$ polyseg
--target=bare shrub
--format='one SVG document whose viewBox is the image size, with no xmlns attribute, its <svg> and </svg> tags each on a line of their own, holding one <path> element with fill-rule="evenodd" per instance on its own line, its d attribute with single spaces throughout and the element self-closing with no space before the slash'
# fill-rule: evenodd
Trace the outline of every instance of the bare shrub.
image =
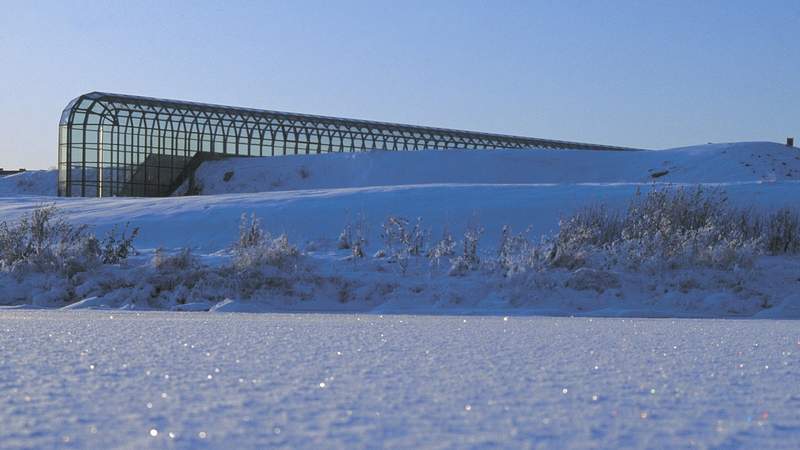
<svg viewBox="0 0 800 450">
<path fill-rule="evenodd" d="M 386 254 L 390 256 L 421 256 L 424 252 L 424 247 L 426 239 L 426 233 L 422 226 L 421 220 L 419 217 L 413 227 L 408 219 L 398 216 L 389 216 L 382 225 L 382 230 L 381 237 L 384 242 Z"/>
<path fill-rule="evenodd" d="M 247 214 L 242 214 L 239 232 L 239 237 L 234 247 L 234 267 L 241 271 L 259 269 L 265 266 L 270 266 L 282 269 L 293 268 L 300 254 L 299 250 L 288 242 L 288 237 L 284 234 L 274 238 L 262 229 L 260 222 L 253 214 L 248 220 Z"/>
<path fill-rule="evenodd" d="M 159 248 L 156 251 L 151 263 L 155 269 L 160 272 L 175 272 L 184 271 L 196 267 L 198 264 L 197 258 L 192 254 L 191 248 L 184 248 L 174 254 L 167 254 L 163 249 Z"/>
<path fill-rule="evenodd" d="M 133 244 L 134 239 L 138 236 L 139 229 L 135 228 L 128 233 L 128 224 L 126 223 L 123 231 L 118 234 L 116 225 L 106 235 L 101 244 L 101 259 L 104 264 L 117 264 L 126 259 L 135 251 Z"/>
<path fill-rule="evenodd" d="M 559 220 L 559 230 L 555 235 L 545 239 L 545 249 L 541 249 L 536 253 L 545 256 L 548 264 L 554 267 L 560 267 L 573 270 L 584 265 L 589 257 L 590 253 L 597 249 L 609 246 L 616 242 L 621 236 L 624 222 L 624 218 L 618 213 L 610 210 L 603 205 L 594 205 L 578 210 L 570 217 Z"/>
<path fill-rule="evenodd" d="M 260 220 L 252 213 L 248 221 L 247 214 L 243 213 L 240 218 L 239 233 L 238 240 L 235 245 L 235 249 L 244 249 L 261 246 L 266 237 L 261 225 Z"/>
<path fill-rule="evenodd" d="M 367 235 L 367 225 L 366 220 L 363 215 L 358 215 L 354 223 L 348 222 L 339 236 L 337 247 L 340 249 L 350 249 L 352 258 L 362 258 L 366 255 Z"/>
<path fill-rule="evenodd" d="M 165 296 L 169 298 L 175 297 L 176 303 L 185 303 L 189 293 L 201 280 L 208 278 L 211 272 L 201 265 L 189 248 L 183 248 L 176 253 L 170 254 L 159 247 L 152 259 L 152 266 L 156 270 L 147 277 L 147 281 L 153 288 L 156 294 Z"/>
<path fill-rule="evenodd" d="M 445 258 L 449 258 L 455 255 L 456 241 L 454 240 L 452 235 L 446 227 L 442 233 L 441 239 L 432 246 L 427 252 L 427 256 L 430 261 L 430 265 L 438 268 L 442 259 Z"/>
<path fill-rule="evenodd" d="M 726 195 L 721 189 L 698 186 L 690 189 L 682 188 L 653 190 L 645 196 L 637 195 L 627 212 L 618 242 L 628 243 L 626 257 L 635 264 L 644 263 L 649 266 L 664 265 L 668 268 L 698 265 L 726 268 L 751 265 L 759 247 L 758 225 L 751 215 L 730 206 Z"/>
<path fill-rule="evenodd" d="M 347 223 L 342 231 L 339 236 L 337 243 L 337 249 L 348 250 L 352 248 L 353 232 L 352 225 L 349 223 Z"/>
<path fill-rule="evenodd" d="M 468 226 L 464 233 L 462 243 L 462 254 L 453 258 L 449 274 L 452 276 L 461 276 L 472 270 L 477 270 L 480 266 L 480 259 L 478 255 L 478 247 L 479 241 L 484 231 L 483 227 Z"/>
<path fill-rule="evenodd" d="M 524 272 L 527 268 L 532 266 L 533 249 L 531 244 L 526 235 L 530 230 L 518 234 L 514 234 L 510 226 L 506 225 L 502 227 L 500 242 L 498 248 L 497 264 L 505 276 L 510 276 L 520 272 Z"/>
<path fill-rule="evenodd" d="M 612 212 L 600 205 L 584 208 L 561 222 L 558 233 L 549 237 L 546 255 L 548 265 L 572 270 L 585 265 L 592 257 L 612 262 L 623 262 L 633 269 L 648 268 L 652 270 L 700 265 L 709 267 L 730 268 L 736 266 L 750 267 L 758 254 L 796 253 L 800 251 L 800 218 L 795 211 L 783 210 L 766 216 L 730 206 L 723 190 L 700 186 L 693 188 L 666 188 L 653 190 L 644 195 L 639 192 L 623 214 Z"/>
<path fill-rule="evenodd" d="M 793 253 L 793 254 L 800 253 L 800 216 L 797 211 L 784 208 L 766 217 L 764 221 L 763 237 L 766 251 L 770 254 Z"/>
<path fill-rule="evenodd" d="M 690 231 L 696 231 L 711 226 L 716 226 L 720 228 L 733 211 L 727 204 L 727 197 L 722 189 L 699 186 L 690 189 L 680 187 L 672 189 L 668 188 L 653 190 L 643 197 L 639 191 L 628 209 L 622 229 L 622 236 L 627 239 L 636 239 L 645 238 L 658 234 L 668 239 L 680 239 L 681 234 Z"/>
<path fill-rule="evenodd" d="M 85 225 L 75 226 L 67 222 L 54 205 L 46 205 L 35 209 L 30 215 L 24 215 L 17 224 L 0 223 L 0 269 L 19 273 L 28 270 L 43 272 L 57 272 L 70 277 L 77 273 L 88 270 L 100 264 L 116 264 L 127 258 L 134 251 L 133 241 L 138 233 L 136 228 L 129 234 L 124 231 L 120 236 L 114 227 L 103 240 L 98 240 L 94 234 L 90 233 Z"/>
</svg>

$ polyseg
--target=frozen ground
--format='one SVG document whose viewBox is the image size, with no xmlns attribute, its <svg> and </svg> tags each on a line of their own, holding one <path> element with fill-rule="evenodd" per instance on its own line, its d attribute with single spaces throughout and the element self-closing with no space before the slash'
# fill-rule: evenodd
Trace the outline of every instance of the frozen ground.
<svg viewBox="0 0 800 450">
<path fill-rule="evenodd" d="M 194 313 L 0 310 L 0 446 L 7 448 L 372 448 L 772 448 L 797 449 L 800 444 L 800 328 L 792 321 L 550 318 L 537 317 Z"/>
</svg>

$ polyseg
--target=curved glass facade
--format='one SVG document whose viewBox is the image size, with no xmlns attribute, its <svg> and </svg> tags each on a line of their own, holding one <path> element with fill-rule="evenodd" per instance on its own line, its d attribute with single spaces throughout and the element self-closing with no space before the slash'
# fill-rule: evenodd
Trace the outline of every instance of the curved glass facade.
<svg viewBox="0 0 800 450">
<path fill-rule="evenodd" d="M 96 92 L 79 96 L 69 103 L 62 113 L 59 130 L 59 162 L 58 191 L 60 196 L 168 196 L 201 161 L 215 155 L 246 156 L 275 156 L 332 152 L 351 152 L 379 149 L 387 150 L 509 148 L 562 148 L 596 150 L 632 150 L 627 148 L 406 125 L 242 108 Z"/>
</svg>

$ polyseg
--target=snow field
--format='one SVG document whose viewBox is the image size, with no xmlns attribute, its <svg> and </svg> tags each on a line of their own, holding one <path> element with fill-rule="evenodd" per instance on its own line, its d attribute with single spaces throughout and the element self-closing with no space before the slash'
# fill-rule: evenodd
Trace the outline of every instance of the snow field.
<svg viewBox="0 0 800 450">
<path fill-rule="evenodd" d="M 142 253 L 121 265 L 105 266 L 67 281 L 48 274 L 21 277 L 0 273 L 0 304 L 26 304 L 46 307 L 258 311 L 292 310 L 355 311 L 514 311 L 538 314 L 709 317 L 800 317 L 800 306 L 795 290 L 798 264 L 793 257 L 761 257 L 752 267 L 655 269 L 637 272 L 616 271 L 612 273 L 569 270 L 522 274 L 509 279 L 492 270 L 471 271 L 460 277 L 448 276 L 449 260 L 444 267 L 432 267 L 426 258 L 412 258 L 407 268 L 389 259 L 371 257 L 384 247 L 382 224 L 391 216 L 421 221 L 429 247 L 448 229 L 458 242 L 468 227 L 483 227 L 479 245 L 482 260 L 496 260 L 502 227 L 510 226 L 514 233 L 524 232 L 531 242 L 557 230 L 559 221 L 587 206 L 604 204 L 611 210 L 623 210 L 637 193 L 677 183 L 714 185 L 726 191 L 730 205 L 766 212 L 795 206 L 799 183 L 792 180 L 800 167 L 795 151 L 775 143 L 712 144 L 666 151 L 629 153 L 531 150 L 378 152 L 217 161 L 203 164 L 197 178 L 209 195 L 152 199 L 69 199 L 14 195 L 0 198 L 0 218 L 12 222 L 46 203 L 54 203 L 70 222 L 89 225 L 98 236 L 126 223 L 141 230 L 134 244 Z M 254 214 L 274 237 L 286 232 L 289 242 L 303 253 L 293 269 L 260 274 L 245 290 L 231 284 L 239 275 L 228 271 L 242 213 Z M 339 249 L 339 234 L 348 226 L 358 226 L 365 239 L 365 260 L 349 261 L 350 250 Z M 190 248 L 195 265 L 168 271 L 155 269 L 154 256 L 159 247 L 168 256 Z M 275 191 L 242 193 L 259 187 Z M 268 180 L 284 180 L 274 187 Z"/>
<path fill-rule="evenodd" d="M 309 314 L 183 314 L 156 312 L 84 311 L 79 312 L 0 310 L 0 402 L 0 440 L 5 448 L 376 448 L 792 448 L 800 446 L 800 335 L 794 321 L 550 318 L 509 316 L 436 316 Z"/>
<path fill-rule="evenodd" d="M 34 170 L 3 177 L 0 177 L 0 197 L 9 196 L 57 196 L 57 170 Z"/>
<path fill-rule="evenodd" d="M 321 189 L 358 188 L 376 186 L 447 184 L 547 184 L 684 183 L 723 183 L 800 181 L 800 151 L 777 143 L 763 142 L 744 142 L 740 143 L 711 144 L 655 151 L 629 152 L 613 152 L 570 150 L 436 150 L 403 152 L 387 151 L 286 156 L 265 158 L 234 158 L 203 163 L 196 176 L 200 193 L 207 195 Z M 56 196 L 57 170 L 27 172 L 0 178 L 0 196 Z"/>
<path fill-rule="evenodd" d="M 750 267 L 681 266 L 641 270 L 589 266 L 503 275 L 498 259 L 501 228 L 510 224 L 515 235 L 530 226 L 529 241 L 535 242 L 580 208 L 601 203 L 619 212 L 640 189 L 644 192 L 668 184 L 712 184 L 725 190 L 731 205 L 762 211 L 797 207 L 799 161 L 794 151 L 776 144 L 746 143 L 628 154 L 526 151 L 372 153 L 220 161 L 202 167 L 198 177 L 207 195 L 158 199 L 57 199 L 41 184 L 0 177 L 0 221 L 14 222 L 45 204 L 54 203 L 71 223 L 89 225 L 98 236 L 126 223 L 141 229 L 135 245 L 142 252 L 118 264 L 102 264 L 68 278 L 56 273 L 0 271 L 0 306 L 0 325 L 0 448 L 650 448 L 800 448 L 800 335 L 795 322 L 775 319 L 800 318 L 800 260 L 794 255 L 758 256 Z M 446 227 L 458 241 L 467 228 L 483 227 L 479 267 L 454 276 L 425 257 L 373 257 L 383 245 L 381 224 L 390 216 L 419 217 L 435 241 Z M 242 213 L 255 213 L 271 236 L 246 252 L 235 252 Z M 352 250 L 339 248 L 339 235 L 348 224 L 366 236 L 366 259 L 351 259 Z M 695 319 L 643 319 L 639 317 L 747 317 L 743 320 Z M 53 174 L 30 174 L 42 181 Z M 159 312 L 152 309 L 211 313 Z"/>
<path fill-rule="evenodd" d="M 383 151 L 261 158 L 235 158 L 204 163 L 197 172 L 197 186 L 203 195 L 315 189 L 355 188 L 371 186 L 424 185 L 435 184 L 555 184 L 672 183 L 720 183 L 800 181 L 800 152 L 777 143 L 753 142 L 751 143 L 715 144 L 656 151 L 616 152 L 570 150 L 437 150 L 407 152 Z"/>
<path fill-rule="evenodd" d="M 720 241 L 703 228 L 699 233 L 680 235 L 668 230 L 669 239 L 625 240 L 621 249 L 601 250 L 586 246 L 579 237 L 586 233 L 581 224 L 571 225 L 566 235 L 540 245 L 508 229 L 499 252 L 496 246 L 480 247 L 480 233 L 475 233 L 474 249 L 466 253 L 468 234 L 450 239 L 449 249 L 434 257 L 432 250 L 442 245 L 415 222 L 386 221 L 381 232 L 385 235 L 373 257 L 369 245 L 363 243 L 363 258 L 352 258 L 353 249 L 341 248 L 341 238 L 333 250 L 312 241 L 299 249 L 284 236 L 266 235 L 259 222 L 244 218 L 238 244 L 230 243 L 227 251 L 198 256 L 190 250 L 148 252 L 121 263 L 99 264 L 100 256 L 80 261 L 67 252 L 64 273 L 43 271 L 37 267 L 60 267 L 59 257 L 31 257 L 9 265 L 0 275 L 0 296 L 5 304 L 28 304 L 43 307 L 251 311 L 361 311 L 406 312 L 515 311 L 519 313 L 569 315 L 713 317 L 749 317 L 800 318 L 800 298 L 793 292 L 800 263 L 793 255 L 761 256 L 760 245 L 737 233 Z M 656 206 L 674 214 L 685 214 L 686 203 L 704 199 L 691 196 L 675 198 L 674 206 Z M 93 248 L 88 236 L 75 245 L 54 244 L 54 249 Z M 800 246 L 795 223 L 786 242 L 796 247 Z M 708 211 L 701 200 L 695 208 Z M 710 204 L 723 205 L 723 198 Z"/>
</svg>

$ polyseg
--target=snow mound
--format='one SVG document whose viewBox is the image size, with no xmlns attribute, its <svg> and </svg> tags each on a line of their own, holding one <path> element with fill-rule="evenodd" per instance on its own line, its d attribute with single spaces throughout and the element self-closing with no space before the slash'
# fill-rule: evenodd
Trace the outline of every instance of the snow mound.
<svg viewBox="0 0 800 450">
<path fill-rule="evenodd" d="M 359 153 L 336 153 L 257 158 L 233 158 L 202 163 L 196 174 L 197 192 L 204 195 L 321 189 L 430 184 L 533 184 L 620 183 L 715 183 L 800 181 L 800 152 L 782 144 L 766 142 L 745 142 L 725 144 L 710 144 L 656 151 L 626 152 L 527 149 L 523 150 L 467 150 L 375 151 Z M 34 170 L 0 178 L 0 196 L 57 196 L 57 170 Z M 187 192 L 185 185 L 176 195 Z"/>
<path fill-rule="evenodd" d="M 205 195 L 277 191 L 450 183 L 473 184 L 513 184 L 636 183 L 720 183 L 800 180 L 800 152 L 781 144 L 765 142 L 749 142 L 726 144 L 712 144 L 656 151 L 616 152 L 574 150 L 432 150 L 405 152 L 377 151 L 359 153 L 338 153 L 260 158 L 234 158 L 203 163 L 196 173 L 197 192 Z"/>
<path fill-rule="evenodd" d="M 34 170 L 3 177 L 0 177 L 0 196 L 12 197 L 13 196 L 57 196 L 57 170 Z"/>
</svg>

